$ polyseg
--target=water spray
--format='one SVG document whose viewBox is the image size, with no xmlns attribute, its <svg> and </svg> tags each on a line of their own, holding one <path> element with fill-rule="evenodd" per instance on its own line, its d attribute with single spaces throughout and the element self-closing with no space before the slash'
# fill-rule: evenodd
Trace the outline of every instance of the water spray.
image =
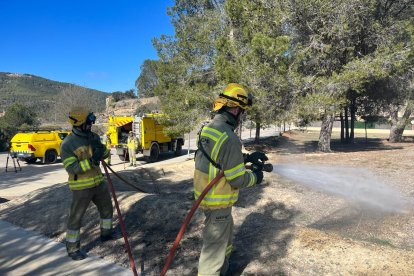
<svg viewBox="0 0 414 276">
<path fill-rule="evenodd" d="M 384 181 L 368 170 L 359 168 L 321 165 L 287 164 L 275 165 L 274 172 L 283 177 L 294 181 L 294 182 L 313 189 L 338 196 L 355 203 L 373 210 L 378 210 L 384 212 L 395 212 L 399 213 L 404 212 L 410 207 L 408 200 L 404 198 L 398 190 L 384 183 Z"/>
</svg>

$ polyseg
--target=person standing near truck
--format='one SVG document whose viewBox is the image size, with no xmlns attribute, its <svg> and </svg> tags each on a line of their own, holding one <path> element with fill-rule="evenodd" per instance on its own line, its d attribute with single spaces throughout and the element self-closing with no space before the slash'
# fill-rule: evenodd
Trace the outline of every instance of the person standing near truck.
<svg viewBox="0 0 414 276">
<path fill-rule="evenodd" d="M 105 162 L 109 165 L 111 165 L 111 152 L 110 154 L 111 148 L 111 141 L 110 134 L 108 133 L 106 133 L 105 138 L 105 145 L 107 149 L 109 152 L 108 158 L 104 160 L 106 161 Z"/>
<path fill-rule="evenodd" d="M 91 131 L 92 126 L 95 122 L 96 118 L 94 114 L 83 108 L 73 108 L 69 114 L 69 122 L 73 125 L 72 133 L 67 136 L 63 141 L 61 145 L 61 155 L 63 164 L 69 176 L 68 182 L 72 195 L 72 200 L 67 224 L 66 239 L 66 247 L 68 256 L 75 260 L 81 260 L 87 257 L 86 253 L 80 250 L 80 235 L 81 221 L 91 201 L 97 206 L 100 216 L 100 237 L 102 242 L 113 239 L 113 229 L 112 225 L 113 209 L 111 198 L 99 165 L 101 160 L 108 157 L 109 153 L 108 149 L 102 144 L 98 135 Z"/>
<path fill-rule="evenodd" d="M 194 185 L 194 194 L 196 200 L 212 180 L 218 175 L 220 171 L 224 171 L 224 175 L 206 195 L 199 205 L 205 215 L 205 225 L 202 236 L 203 244 L 199 260 L 198 272 L 199 276 L 225 275 L 228 268 L 228 261 L 233 248 L 233 228 L 232 207 L 237 201 L 240 189 L 262 183 L 263 172 L 259 170 L 248 171 L 245 166 L 245 162 L 255 162 L 268 160 L 263 152 L 255 152 L 243 155 L 241 142 L 234 132 L 240 121 L 241 117 L 252 104 L 252 97 L 240 84 L 230 83 L 214 102 L 213 110 L 217 112 L 213 120 L 202 128 L 199 134 L 198 145 L 195 160 Z"/>
<path fill-rule="evenodd" d="M 128 151 L 130 163 L 130 166 L 132 166 L 136 167 L 136 156 L 137 142 L 134 136 L 132 131 L 130 131 L 129 134 L 127 142 Z"/>
</svg>

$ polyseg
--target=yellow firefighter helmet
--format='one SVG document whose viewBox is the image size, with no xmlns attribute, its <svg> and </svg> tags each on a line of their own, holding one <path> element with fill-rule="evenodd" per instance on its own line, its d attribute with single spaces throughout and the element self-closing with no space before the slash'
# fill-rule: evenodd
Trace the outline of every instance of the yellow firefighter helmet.
<svg viewBox="0 0 414 276">
<path fill-rule="evenodd" d="M 213 110 L 215 111 L 219 110 L 225 106 L 230 107 L 239 107 L 245 110 L 251 107 L 252 103 L 252 98 L 253 100 L 252 94 L 246 92 L 246 90 L 240 85 L 236 83 L 229 83 L 224 89 L 223 93 L 219 94 L 219 96 L 214 102 L 213 106 Z"/>
<path fill-rule="evenodd" d="M 85 123 L 91 123 L 89 124 L 95 123 L 96 117 L 94 114 L 85 108 L 81 107 L 73 107 L 69 113 L 68 120 L 73 126 L 80 126 Z"/>
</svg>

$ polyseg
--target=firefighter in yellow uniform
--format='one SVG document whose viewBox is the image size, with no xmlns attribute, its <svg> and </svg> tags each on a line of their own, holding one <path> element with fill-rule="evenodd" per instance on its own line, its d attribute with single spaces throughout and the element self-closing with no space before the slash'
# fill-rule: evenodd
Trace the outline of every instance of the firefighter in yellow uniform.
<svg viewBox="0 0 414 276">
<path fill-rule="evenodd" d="M 111 153 L 110 155 L 111 147 L 111 142 L 110 135 L 108 132 L 105 137 L 105 145 L 109 152 L 109 154 L 107 158 L 106 160 L 105 158 L 105 162 L 109 165 L 111 165 Z"/>
<path fill-rule="evenodd" d="M 94 114 L 83 108 L 73 108 L 69 114 L 69 121 L 73 126 L 72 133 L 67 136 L 63 141 L 61 145 L 61 157 L 65 168 L 69 176 L 68 182 L 72 195 L 72 201 L 67 224 L 66 241 L 66 245 L 68 256 L 75 260 L 81 260 L 87 257 L 86 253 L 80 250 L 80 235 L 81 221 L 91 201 L 97 206 L 100 216 L 101 241 L 106 241 L 113 238 L 112 233 L 112 228 L 113 208 L 111 199 L 108 188 L 105 182 L 99 166 L 100 160 L 107 158 L 109 152 L 101 142 L 99 136 L 91 131 L 92 124 L 94 123 L 96 118 Z"/>
<path fill-rule="evenodd" d="M 130 166 L 136 166 L 136 154 L 137 142 L 134 136 L 133 135 L 132 131 L 130 131 L 129 134 L 127 142 L 128 151 L 130 163 Z"/>
<path fill-rule="evenodd" d="M 194 191 L 196 200 L 204 189 L 220 171 L 224 171 L 224 177 L 219 180 L 202 201 L 200 205 L 205 215 L 205 226 L 203 232 L 203 244 L 199 260 L 198 275 L 204 276 L 225 275 L 229 265 L 228 261 L 232 250 L 233 228 L 232 207 L 237 200 L 240 188 L 249 187 L 261 183 L 263 176 L 262 171 L 248 171 L 245 167 L 245 163 L 259 160 L 264 161 L 268 159 L 263 152 L 255 152 L 249 155 L 243 155 L 241 142 L 234 131 L 239 123 L 242 115 L 252 104 L 252 96 L 240 85 L 232 83 L 226 86 L 224 90 L 215 101 L 213 108 L 217 113 L 212 121 L 201 129 L 198 139 L 198 148 L 195 160 Z"/>
</svg>

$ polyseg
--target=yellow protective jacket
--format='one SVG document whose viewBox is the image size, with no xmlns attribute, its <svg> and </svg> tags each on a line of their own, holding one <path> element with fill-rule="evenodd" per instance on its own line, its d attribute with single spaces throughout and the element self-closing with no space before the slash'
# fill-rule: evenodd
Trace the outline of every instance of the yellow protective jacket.
<svg viewBox="0 0 414 276">
<path fill-rule="evenodd" d="M 111 148 L 111 141 L 110 137 L 106 137 L 105 140 L 105 144 L 106 148 L 110 150 Z"/>
<path fill-rule="evenodd" d="M 132 137 L 128 136 L 127 145 L 128 148 L 131 149 L 135 150 L 137 147 L 137 142 L 135 137 Z"/>
<path fill-rule="evenodd" d="M 199 140 L 205 151 L 213 161 L 220 165 L 224 173 L 224 177 L 219 180 L 212 188 L 202 201 L 200 207 L 204 209 L 217 209 L 231 207 L 238 199 L 239 189 L 252 186 L 257 182 L 256 176 L 251 172 L 246 170 L 243 155 L 241 150 L 242 146 L 240 140 L 234 132 L 234 128 L 236 122 L 232 115 L 228 114 L 226 111 L 215 116 L 212 122 L 203 127 L 199 135 Z M 220 171 L 205 156 L 199 148 L 196 153 L 195 161 L 194 190 L 196 200 L 205 188 Z"/>
<path fill-rule="evenodd" d="M 71 133 L 64 139 L 61 145 L 61 157 L 64 166 L 69 175 L 68 183 L 71 190 L 79 190 L 92 188 L 98 185 L 104 181 L 99 165 L 95 165 L 91 160 L 92 154 L 94 149 L 91 145 L 99 145 L 104 147 L 100 141 L 100 137 L 93 132 L 87 133 L 82 132 L 74 128 Z M 107 158 L 110 150 L 106 149 L 103 158 Z"/>
</svg>

